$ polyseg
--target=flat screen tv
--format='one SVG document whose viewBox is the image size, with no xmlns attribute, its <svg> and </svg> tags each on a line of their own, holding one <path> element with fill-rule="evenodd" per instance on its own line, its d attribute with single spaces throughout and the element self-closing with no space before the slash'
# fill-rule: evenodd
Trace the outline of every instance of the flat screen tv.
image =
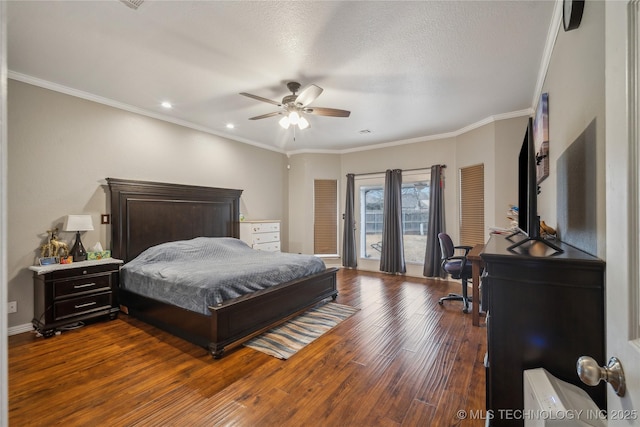
<svg viewBox="0 0 640 427">
<path fill-rule="evenodd" d="M 518 226 L 521 232 L 530 237 L 539 237 L 539 230 L 536 234 L 537 210 L 537 186 L 535 182 L 535 148 L 533 145 L 533 123 L 532 118 L 529 118 L 527 127 L 519 154 L 518 161 L 518 201 L 519 205 Z M 534 168 L 530 167 L 532 157 L 534 160 Z M 533 171 L 534 176 L 530 176 Z"/>
<path fill-rule="evenodd" d="M 512 250 L 523 245 L 528 242 L 542 242 L 559 253 L 563 250 L 540 236 L 540 231 L 539 218 L 537 214 L 537 200 L 538 190 L 536 170 L 537 168 L 533 131 L 533 119 L 529 118 L 522 145 L 519 153 L 518 164 L 518 233 L 513 234 L 524 234 L 525 238 L 511 245 L 508 249 Z"/>
</svg>

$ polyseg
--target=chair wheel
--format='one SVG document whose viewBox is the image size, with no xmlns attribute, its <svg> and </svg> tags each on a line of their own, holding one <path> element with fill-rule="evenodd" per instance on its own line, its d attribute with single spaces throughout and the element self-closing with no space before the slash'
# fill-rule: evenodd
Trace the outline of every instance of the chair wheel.
<svg viewBox="0 0 640 427">
<path fill-rule="evenodd" d="M 469 311 L 466 307 L 464 310 L 463 308 L 463 313 L 468 314 L 469 312 Z"/>
<path fill-rule="evenodd" d="M 443 301 L 438 301 L 438 304 L 442 306 L 443 305 Z"/>
</svg>

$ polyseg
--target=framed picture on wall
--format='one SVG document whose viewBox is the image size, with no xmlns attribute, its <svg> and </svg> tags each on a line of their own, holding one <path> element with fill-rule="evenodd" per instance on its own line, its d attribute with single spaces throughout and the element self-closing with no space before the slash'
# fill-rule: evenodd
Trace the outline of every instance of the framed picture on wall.
<svg viewBox="0 0 640 427">
<path fill-rule="evenodd" d="M 543 93 L 538 104 L 534 121 L 534 141 L 536 149 L 536 171 L 537 183 L 539 184 L 549 176 L 549 123 L 548 100 L 548 93 Z"/>
</svg>

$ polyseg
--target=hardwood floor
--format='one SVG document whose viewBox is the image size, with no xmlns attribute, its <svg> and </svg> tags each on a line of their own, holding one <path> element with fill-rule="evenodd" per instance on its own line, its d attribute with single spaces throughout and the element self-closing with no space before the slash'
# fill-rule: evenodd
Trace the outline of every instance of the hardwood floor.
<svg viewBox="0 0 640 427">
<path fill-rule="evenodd" d="M 486 328 L 472 326 L 471 315 L 462 313 L 460 302 L 437 303 L 438 298 L 446 293 L 459 291 L 460 284 L 346 270 L 338 272 L 339 294 L 337 302 L 357 307 L 360 311 L 284 362 L 243 346 L 232 350 L 220 360 L 213 360 L 205 350 L 122 314 L 117 320 L 97 323 L 45 340 L 29 333 L 9 337 L 9 422 L 16 426 L 47 426 L 57 424 L 69 426 L 220 426 L 484 426 L 485 386 L 483 360 L 486 349 Z"/>
</svg>

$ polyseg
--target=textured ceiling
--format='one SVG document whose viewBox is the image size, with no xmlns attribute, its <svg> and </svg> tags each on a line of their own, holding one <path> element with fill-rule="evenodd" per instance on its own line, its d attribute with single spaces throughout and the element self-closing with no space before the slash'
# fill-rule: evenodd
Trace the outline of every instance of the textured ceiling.
<svg viewBox="0 0 640 427">
<path fill-rule="evenodd" d="M 552 1 L 382 1 L 330 2 L 168 1 L 146 0 L 136 11 L 115 0 L 96 1 L 8 1 L 8 65 L 10 77 L 93 99 L 235 139 L 285 152 L 304 150 L 346 150 L 451 133 L 494 116 L 517 114 L 532 107 L 556 3 Z M 242 91 L 278 101 L 289 93 L 284 83 L 294 80 L 303 85 L 316 84 L 325 90 L 310 106 L 351 110 L 350 118 L 307 116 L 312 128 L 301 131 L 285 130 L 278 125 L 279 116 L 252 121 L 247 118 L 279 110 L 277 106 L 238 95 Z M 170 111 L 159 106 L 166 99 L 175 105 Z M 234 123 L 235 129 L 226 129 L 226 123 Z"/>
</svg>

